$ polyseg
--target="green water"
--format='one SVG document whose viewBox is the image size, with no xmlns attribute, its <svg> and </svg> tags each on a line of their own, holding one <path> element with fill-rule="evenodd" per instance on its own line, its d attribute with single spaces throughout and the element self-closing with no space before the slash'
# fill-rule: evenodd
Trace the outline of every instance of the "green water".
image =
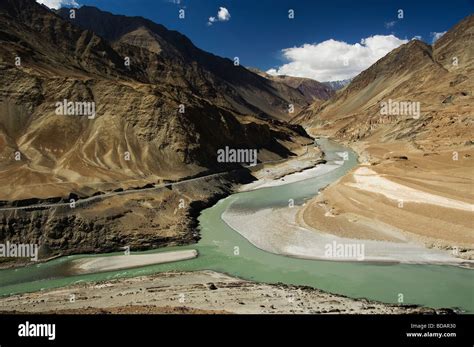
<svg viewBox="0 0 474 347">
<path fill-rule="evenodd" d="M 295 183 L 232 195 L 220 201 L 214 206 L 203 211 L 199 218 L 202 238 L 197 245 L 168 248 L 156 251 L 142 253 L 162 252 L 172 250 L 195 249 L 199 250 L 199 258 L 175 263 L 156 265 L 133 269 L 88 275 L 74 276 L 69 275 L 71 260 L 86 256 L 80 255 L 62 258 L 46 263 L 23 268 L 0 271 L 0 295 L 6 295 L 63 286 L 83 281 L 92 281 L 151 274 L 166 271 L 187 271 L 208 269 L 223 272 L 243 278 L 261 282 L 307 285 L 335 293 L 357 298 L 362 297 L 390 303 L 398 303 L 399 294 L 403 294 L 405 304 L 419 304 L 438 308 L 443 307 L 460 308 L 467 312 L 474 313 L 474 274 L 472 270 L 449 266 L 425 265 L 386 265 L 355 262 L 334 262 L 293 258 L 269 253 L 257 248 L 223 222 L 220 215 L 229 208 L 255 210 L 263 208 L 288 206 L 288 199 L 294 199 L 296 205 L 315 195 L 319 189 L 341 177 L 357 163 L 354 153 L 334 143 L 321 139 L 320 144 L 327 155 L 327 161 L 340 160 L 336 153 L 342 151 L 348 151 L 349 157 L 342 166 L 322 176 Z M 235 254 L 235 246 L 240 251 Z"/>
</svg>

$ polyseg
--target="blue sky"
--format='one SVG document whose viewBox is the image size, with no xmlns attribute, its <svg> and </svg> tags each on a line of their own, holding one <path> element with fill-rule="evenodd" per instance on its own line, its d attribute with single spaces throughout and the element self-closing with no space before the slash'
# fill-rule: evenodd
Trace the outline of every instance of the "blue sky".
<svg viewBox="0 0 474 347">
<path fill-rule="evenodd" d="M 433 35 L 448 30 L 461 19 L 474 12 L 474 0 L 451 0 L 447 1 L 431 0 L 323 0 L 127 0 L 76 0 L 81 5 L 90 5 L 118 14 L 146 17 L 171 29 L 177 30 L 189 37 L 198 47 L 218 55 L 231 58 L 238 56 L 242 65 L 256 67 L 276 73 L 284 73 L 315 78 L 322 80 L 341 79 L 356 74 L 395 47 L 418 35 L 426 43 L 432 43 Z M 224 16 L 222 21 L 217 20 L 218 10 L 222 7 L 228 11 L 230 18 Z M 67 3 L 75 0 L 38 0 L 47 4 Z M 178 19 L 178 11 L 181 7 L 185 9 L 185 19 Z M 294 9 L 295 19 L 288 19 L 288 9 Z M 398 18 L 398 9 L 403 9 L 403 19 Z M 209 20 L 211 16 L 217 19 L 209 26 Z M 323 57 L 314 61 L 313 56 Z M 370 39 L 361 44 L 361 39 Z"/>
</svg>

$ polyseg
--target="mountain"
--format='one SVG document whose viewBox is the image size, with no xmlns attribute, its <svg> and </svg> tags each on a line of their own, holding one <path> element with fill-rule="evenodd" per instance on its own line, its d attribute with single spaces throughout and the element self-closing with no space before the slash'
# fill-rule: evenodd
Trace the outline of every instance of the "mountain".
<svg viewBox="0 0 474 347">
<path fill-rule="evenodd" d="M 456 25 L 435 42 L 433 49 L 433 53 L 434 59 L 446 69 L 451 72 L 457 73 L 472 74 L 474 67 L 474 62 L 473 58 L 474 54 L 474 47 L 473 43 L 474 33 L 473 25 L 474 19 L 474 15 L 470 15 Z"/>
<path fill-rule="evenodd" d="M 335 91 L 339 90 L 343 88 L 349 84 L 351 82 L 352 78 L 343 80 L 331 81 L 323 82 L 321 83 L 329 87 Z"/>
<path fill-rule="evenodd" d="M 295 77 L 283 75 L 271 75 L 267 73 L 256 68 L 247 68 L 251 71 L 271 81 L 296 89 L 302 93 L 308 103 L 314 102 L 318 100 L 323 101 L 327 100 L 334 94 L 334 90 L 329 86 L 324 83 L 321 83 L 315 80 L 307 78 Z"/>
<path fill-rule="evenodd" d="M 322 105 L 315 102 L 292 120 L 305 126 L 307 131 L 315 135 L 326 135 L 346 144 L 358 154 L 359 165 L 307 203 L 302 215 L 306 225 L 320 232 L 353 239 L 387 241 L 400 245 L 407 243 L 422 244 L 426 247 L 449 252 L 459 258 L 474 259 L 474 242 L 472 227 L 474 152 L 473 142 L 474 78 L 474 16 L 470 15 L 458 23 L 432 46 L 417 40 L 413 40 L 393 50 L 353 79 L 351 83 Z"/>
<path fill-rule="evenodd" d="M 347 141 L 371 141 L 375 143 L 406 142 L 417 148 L 427 151 L 469 146 L 472 142 L 472 110 L 474 106 L 473 90 L 474 85 L 473 72 L 474 50 L 474 16 L 472 15 L 463 20 L 449 31 L 433 46 L 417 40 L 410 41 L 391 52 L 354 78 L 348 86 L 322 105 L 317 103 L 308 107 L 292 120 L 297 123 L 303 124 L 314 133 L 325 134 Z M 390 112 L 384 112 L 384 105 L 413 107 L 411 115 L 409 109 Z M 419 114 L 412 114 L 419 105 Z"/>
<path fill-rule="evenodd" d="M 131 17 L 116 15 L 88 6 L 84 6 L 76 10 L 75 18 L 71 19 L 67 8 L 59 9 L 58 14 L 81 28 L 91 30 L 108 41 L 121 55 L 131 57 L 131 67 L 139 74 L 142 81 L 149 83 L 169 84 L 175 87 L 190 89 L 196 94 L 209 100 L 215 105 L 231 109 L 242 114 L 257 114 L 263 117 L 271 117 L 284 120 L 291 118 L 288 112 L 288 105 L 292 103 L 297 111 L 308 105 L 308 101 L 300 91 L 294 88 L 271 81 L 253 73 L 241 66 L 235 66 L 232 60 L 219 57 L 198 48 L 185 36 L 175 31 L 170 31 L 163 26 L 141 17 Z"/>
<path fill-rule="evenodd" d="M 76 22 L 72 23 L 32 0 L 3 0 L 0 4 L 0 78 L 1 82 L 0 105 L 0 181 L 3 199 L 61 196 L 71 193 L 91 194 L 100 190 L 177 179 L 211 170 L 224 170 L 230 165 L 217 163 L 217 150 L 226 146 L 233 148 L 254 148 L 259 150 L 259 160 L 272 160 L 292 155 L 292 150 L 308 141 L 302 128 L 275 119 L 287 117 L 287 103 L 294 101 L 306 102 L 300 92 L 289 87 L 277 89 L 273 83 L 227 60 L 199 50 L 184 36 L 144 19 L 115 16 L 89 7 L 77 9 Z M 78 107 L 84 104 L 95 108 L 94 117 L 58 114 L 58 104 L 65 100 Z M 83 29 L 88 22 L 94 30 Z M 284 97 L 278 91 L 289 92 Z M 127 67 L 127 56 L 132 64 Z"/>
</svg>

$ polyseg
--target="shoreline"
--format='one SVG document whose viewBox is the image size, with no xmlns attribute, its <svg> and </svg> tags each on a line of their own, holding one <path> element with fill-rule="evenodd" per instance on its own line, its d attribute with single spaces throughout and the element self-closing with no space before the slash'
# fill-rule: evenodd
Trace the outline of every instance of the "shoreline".
<svg viewBox="0 0 474 347">
<path fill-rule="evenodd" d="M 245 238 L 256 247 L 264 251 L 284 256 L 302 259 L 360 263 L 381 263 L 388 264 L 392 263 L 424 265 L 435 265 L 456 266 L 466 268 L 472 268 L 472 262 L 459 258 L 453 257 L 447 252 L 428 249 L 421 244 L 385 242 L 369 240 L 342 238 L 328 233 L 322 233 L 305 226 L 297 217 L 299 211 L 291 212 L 266 209 L 253 214 L 234 214 L 224 213 L 222 218 L 226 224 Z M 364 258 L 360 260 L 355 257 L 329 257 L 325 255 L 326 245 L 331 245 L 335 242 L 340 245 L 364 245 Z M 290 223 L 285 225 L 289 219 Z M 262 233 L 261 230 L 268 230 Z"/>
<path fill-rule="evenodd" d="M 327 189 L 341 184 L 345 179 L 365 166 L 358 161 L 357 165 L 346 174 L 320 190 L 318 194 L 306 203 L 292 208 L 266 209 L 244 213 L 225 211 L 222 216 L 225 223 L 245 238 L 255 246 L 262 250 L 281 255 L 305 259 L 374 263 L 393 263 L 459 266 L 465 268 L 472 268 L 472 262 L 468 259 L 457 257 L 445 250 L 427 247 L 423 242 L 409 238 L 403 231 L 386 223 L 379 221 L 375 218 L 372 220 L 358 216 L 349 217 L 349 223 L 343 226 L 350 231 L 355 225 L 364 230 L 383 230 L 383 239 L 373 239 L 369 233 L 366 237 L 354 237 L 350 234 L 334 234 L 329 230 L 324 229 L 324 222 L 318 225 L 321 229 L 315 227 L 306 221 L 305 216 L 309 206 L 317 204 L 324 205 L 323 197 Z M 325 246 L 335 241 L 340 244 L 356 244 L 364 247 L 364 256 L 362 260 L 351 257 L 346 258 L 328 257 L 325 253 Z M 278 186 L 320 176 L 325 173 L 321 169 L 315 168 L 303 171 L 309 175 L 290 174 L 288 180 L 269 183 L 264 178 L 259 180 L 259 184 L 251 184 L 246 186 L 240 191 L 247 191 L 262 188 L 268 186 Z M 315 218 L 330 222 L 337 217 L 333 211 L 325 209 Z"/>
<path fill-rule="evenodd" d="M 414 243 L 423 245 L 426 249 L 445 252 L 467 264 L 471 269 L 474 258 L 474 235 L 472 229 L 471 215 L 474 208 L 474 197 L 470 173 L 474 167 L 471 159 L 472 151 L 465 150 L 459 154 L 459 161 L 452 161 L 451 152 L 440 152 L 426 153 L 420 150 L 413 150 L 409 144 L 372 145 L 366 143 L 356 144 L 341 142 L 348 146 L 360 156 L 359 164 L 346 175 L 322 190 L 320 194 L 308 202 L 299 215 L 300 226 L 362 241 L 367 240 Z"/>
<path fill-rule="evenodd" d="M 153 265 L 175 262 L 197 258 L 198 256 L 198 250 L 191 250 L 175 251 L 147 254 L 136 254 L 98 257 L 91 257 L 76 259 L 72 261 L 69 275 L 78 275 L 89 274 L 112 271 L 122 270 Z"/>
<path fill-rule="evenodd" d="M 362 298 L 355 299 L 343 295 L 333 294 L 317 289 L 305 286 L 261 283 L 245 280 L 215 271 L 206 270 L 190 272 L 169 272 L 152 275 L 87 283 L 80 283 L 60 288 L 0 298 L 2 308 L 0 314 L 13 313 L 61 314 L 65 313 L 84 314 L 151 313 L 180 313 L 189 314 L 198 313 L 263 314 L 453 314 L 457 311 L 447 308 L 434 309 L 416 305 L 407 305 L 389 304 Z"/>
<path fill-rule="evenodd" d="M 276 312 L 272 310 L 273 311 L 267 311 L 259 310 L 261 311 L 256 311 L 253 313 L 296 313 L 292 311 L 290 311 Z M 42 296 L 37 292 L 31 292 L 29 293 L 17 295 L 18 296 L 31 294 L 33 298 L 36 294 L 38 294 L 40 298 Z M 61 289 L 64 289 L 70 287 L 68 286 L 64 287 L 62 287 L 45 291 L 45 292 L 52 291 L 61 291 Z M 309 313 L 326 313 L 328 312 L 324 312 L 324 308 L 319 311 L 310 311 Z M 266 283 L 253 282 L 249 282 L 256 286 L 263 285 Z M 152 275 L 146 276 L 143 278 L 147 278 L 162 275 L 160 274 L 156 275 Z M 98 283 L 104 283 L 108 285 L 111 281 L 107 280 L 108 281 L 101 281 Z M 110 311 L 107 313 L 114 313 L 114 309 L 110 305 Z M 95 284 L 93 283 L 95 282 L 88 282 L 83 285 Z M 136 306 L 138 303 L 134 301 L 131 305 L 132 305 Z M 149 308 L 144 307 L 143 310 L 148 310 L 151 308 L 147 307 Z M 341 313 L 354 313 L 352 312 L 344 311 Z M 373 313 L 387 313 L 385 312 L 371 312 Z M 334 294 L 334 296 L 339 297 L 340 297 L 340 295 Z M 296 311 L 299 313 L 305 313 L 307 312 Z M 156 301 L 151 305 L 157 305 Z M 131 304 L 130 303 L 126 303 L 127 307 Z M 8 297 L 3 297 L 5 298 L 12 297 L 10 296 L 6 296 Z M 121 307 L 125 307 L 125 303 L 124 305 L 120 306 Z M 161 301 L 158 305 L 162 305 Z M 314 288 L 313 289 L 317 291 L 317 290 L 318 289 Z M 129 294 L 132 295 L 132 300 L 133 298 L 133 294 Z M 132 279 L 134 278 L 138 278 L 136 277 L 132 277 Z M 166 306 L 163 303 L 163 307 Z M 123 280 L 126 281 L 125 277 Z M 122 280 L 123 279 L 119 279 L 118 281 Z M 34 302 L 41 301 L 39 300 L 38 300 Z M 357 310 L 355 312 L 359 313 Z M 153 313 L 153 312 L 148 311 L 148 312 Z M 124 294 L 122 293 L 122 295 L 126 295 Z M 56 313 L 60 313 L 62 312 L 58 312 Z M 211 286 L 210 283 L 209 286 Z M 219 308 L 222 309 L 222 307 Z M 214 308 L 211 309 L 214 310 Z M 290 255 L 285 255 L 288 256 Z M 391 304 L 386 304 L 389 305 Z M 206 306 L 203 307 L 205 308 Z M 254 308 L 257 309 L 259 308 Z M 50 312 L 52 311 L 47 311 Z M 103 313 L 105 312 L 100 312 Z"/>
</svg>

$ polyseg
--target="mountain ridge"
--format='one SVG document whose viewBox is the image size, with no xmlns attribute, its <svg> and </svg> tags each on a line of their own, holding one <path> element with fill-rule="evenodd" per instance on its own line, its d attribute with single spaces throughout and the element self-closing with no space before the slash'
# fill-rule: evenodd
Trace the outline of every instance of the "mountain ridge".
<svg viewBox="0 0 474 347">
<path fill-rule="evenodd" d="M 130 34 L 141 29 L 142 34 L 148 34 L 147 38 L 153 37 L 161 50 L 157 55 L 155 51 L 148 57 L 149 61 L 146 65 L 138 66 L 143 71 L 142 75 L 145 80 L 148 75 L 147 82 L 158 83 L 167 82 L 161 74 L 186 76 L 190 74 L 189 69 L 177 70 L 168 68 L 172 60 L 181 62 L 186 66 L 191 65 L 200 78 L 196 81 L 189 79 L 185 81 L 189 87 L 197 91 L 202 85 L 206 86 L 202 96 L 209 98 L 214 102 L 224 107 L 228 107 L 239 113 L 257 113 L 264 117 L 271 117 L 283 120 L 289 119 L 288 110 L 288 105 L 293 103 L 298 111 L 309 103 L 298 90 L 282 84 L 277 84 L 249 71 L 242 66 L 235 66 L 233 61 L 227 58 L 222 58 L 198 48 L 192 43 L 190 39 L 178 32 L 166 29 L 163 25 L 157 24 L 143 17 L 131 17 L 113 14 L 91 6 L 84 6 L 76 10 L 76 15 L 74 19 L 69 19 L 69 9 L 64 8 L 56 12 L 64 18 L 85 29 L 91 30 L 108 41 L 120 52 L 126 52 L 125 44 L 137 44 L 143 36 L 130 40 Z M 213 85 L 215 89 L 207 90 L 209 84 Z M 158 65 L 161 69 L 153 69 L 154 64 Z M 141 48 L 148 49 L 141 44 Z"/>
<path fill-rule="evenodd" d="M 466 132 L 473 104 L 472 91 L 472 61 L 474 57 L 471 38 L 474 31 L 474 16 L 470 15 L 456 25 L 442 37 L 440 42 L 432 46 L 418 40 L 412 40 L 389 53 L 353 79 L 350 84 L 322 105 L 317 103 L 309 106 L 294 118 L 293 122 L 301 124 L 315 133 L 321 132 L 345 141 L 360 141 L 372 138 L 384 142 L 404 140 L 419 148 L 430 150 L 460 146 L 469 143 L 470 139 Z M 400 102 L 416 102 L 420 104 L 421 114 L 419 118 L 393 114 L 384 116 L 380 112 L 382 103 L 390 100 Z M 458 66 L 452 65 L 452 59 L 457 56 L 461 57 Z M 440 136 L 441 128 L 446 137 Z M 449 52 L 446 47 L 455 47 Z M 447 138 L 452 140 L 449 145 Z"/>
<path fill-rule="evenodd" d="M 271 75 L 259 69 L 250 67 L 249 70 L 269 80 L 285 84 L 300 91 L 305 97 L 308 102 L 311 103 L 317 100 L 325 101 L 331 97 L 335 92 L 328 86 L 318 81 L 309 78 L 288 76 L 286 75 Z"/>
<path fill-rule="evenodd" d="M 219 170 L 234 166 L 216 162 L 217 149 L 227 146 L 239 148 L 254 148 L 259 150 L 259 160 L 273 160 L 293 155 L 292 151 L 309 140 L 301 127 L 287 124 L 268 115 L 261 117 L 263 111 L 249 104 L 237 91 L 233 98 L 223 99 L 214 82 L 219 76 L 207 79 L 204 70 L 195 64 L 174 63 L 160 58 L 153 52 L 121 42 L 115 47 L 94 32 L 77 27 L 33 0 L 4 0 L 0 5 L 0 40 L 3 48 L 0 52 L 0 64 L 2 84 L 0 96 L 0 180 L 4 188 L 4 198 L 17 199 L 35 197 L 67 196 L 71 192 L 88 195 L 98 190 L 123 187 L 122 182 L 139 185 L 194 175 L 207 170 Z M 94 103 L 97 114 L 94 120 L 86 117 L 57 115 L 55 104 L 64 100 Z M 158 83 L 141 78 L 145 72 L 139 67 L 148 63 L 146 59 L 177 73 L 166 83 Z M 124 50 L 134 51 L 136 67 L 133 62 L 129 70 L 124 63 Z M 265 80 L 249 72 L 252 77 L 265 84 Z M 22 60 L 16 65 L 17 56 Z"/>
</svg>

